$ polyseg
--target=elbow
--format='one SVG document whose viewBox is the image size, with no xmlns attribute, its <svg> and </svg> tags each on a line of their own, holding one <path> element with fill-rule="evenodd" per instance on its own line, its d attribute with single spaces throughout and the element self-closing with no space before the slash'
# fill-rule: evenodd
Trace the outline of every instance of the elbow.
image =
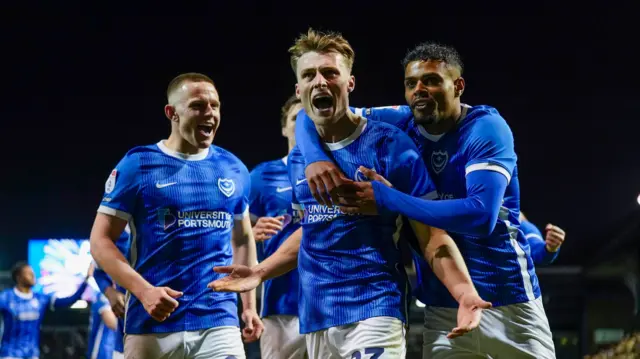
<svg viewBox="0 0 640 359">
<path fill-rule="evenodd" d="M 476 199 L 475 211 L 471 212 L 473 218 L 471 218 L 470 223 L 472 223 L 470 234 L 475 236 L 484 237 L 491 235 L 495 229 L 500 207 L 498 206 L 488 206 L 478 199 Z"/>
</svg>

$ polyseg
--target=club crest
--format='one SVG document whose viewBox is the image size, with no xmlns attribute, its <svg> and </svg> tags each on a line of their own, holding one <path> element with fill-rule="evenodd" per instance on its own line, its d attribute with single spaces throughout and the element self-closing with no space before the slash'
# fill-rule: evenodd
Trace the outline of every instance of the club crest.
<svg viewBox="0 0 640 359">
<path fill-rule="evenodd" d="M 370 179 L 366 177 L 364 173 L 358 168 L 355 173 L 354 176 L 354 180 L 360 182 L 369 182 L 370 180 Z M 372 171 L 376 173 L 377 173 L 374 167 L 372 170 Z"/>
<path fill-rule="evenodd" d="M 448 162 L 449 158 L 448 152 L 446 150 L 444 151 L 436 151 L 432 152 L 431 159 L 431 163 L 432 167 L 436 174 L 438 174 L 442 172 L 446 166 Z"/>
<path fill-rule="evenodd" d="M 228 197 L 231 197 L 235 191 L 235 184 L 232 179 L 220 178 L 218 180 L 218 187 L 223 194 Z"/>
</svg>

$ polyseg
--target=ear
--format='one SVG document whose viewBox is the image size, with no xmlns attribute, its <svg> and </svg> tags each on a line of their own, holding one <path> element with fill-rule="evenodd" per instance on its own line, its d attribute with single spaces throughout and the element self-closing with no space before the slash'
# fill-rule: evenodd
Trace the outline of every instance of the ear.
<svg viewBox="0 0 640 359">
<path fill-rule="evenodd" d="M 462 93 L 463 94 L 465 87 L 465 81 L 463 77 L 459 77 L 454 83 L 455 89 L 455 93 L 456 97 L 461 97 Z"/>
<path fill-rule="evenodd" d="M 355 88 L 355 77 L 352 75 L 351 75 L 348 82 L 348 92 L 353 92 L 353 91 Z"/>
<path fill-rule="evenodd" d="M 287 133 L 286 128 L 283 127 L 281 130 L 283 138 L 284 137 L 288 137 Z"/>
<path fill-rule="evenodd" d="M 295 86 L 295 94 L 297 99 L 300 99 L 301 95 L 300 97 L 300 91 L 298 83 L 296 83 Z"/>
<path fill-rule="evenodd" d="M 164 109 L 165 113 L 165 115 L 169 120 L 173 122 L 177 122 L 178 121 L 178 117 L 176 111 L 175 106 L 167 104 Z"/>
</svg>

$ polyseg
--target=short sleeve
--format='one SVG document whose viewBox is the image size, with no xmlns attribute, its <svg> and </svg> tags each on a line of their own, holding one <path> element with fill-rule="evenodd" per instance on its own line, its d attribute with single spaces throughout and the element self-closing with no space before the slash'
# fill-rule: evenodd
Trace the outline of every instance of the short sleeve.
<svg viewBox="0 0 640 359">
<path fill-rule="evenodd" d="M 137 178 L 139 174 L 139 159 L 137 154 L 127 154 L 111 172 L 105 184 L 105 188 L 103 197 L 99 207 L 98 212 L 113 216 L 129 221 L 133 212 L 136 202 L 138 187 Z"/>
<path fill-rule="evenodd" d="M 249 173 L 245 165 L 241 163 L 240 165 L 241 169 L 239 175 L 239 183 L 241 188 L 242 194 L 241 198 L 235 208 L 234 213 L 234 220 L 242 220 L 244 217 L 249 215 L 249 200 L 251 193 L 251 178 Z"/>
<path fill-rule="evenodd" d="M 420 154 L 416 146 L 407 135 L 399 130 L 392 132 L 392 136 L 387 137 L 386 150 L 383 158 L 387 163 L 385 164 L 388 169 L 388 173 L 386 177 L 396 189 L 404 193 L 417 197 L 428 199 L 433 199 L 437 198 L 437 192 L 434 184 L 429 176 L 428 171 Z"/>
<path fill-rule="evenodd" d="M 409 106 L 380 106 L 382 107 L 358 108 L 355 109 L 355 114 L 362 116 L 370 120 L 381 121 L 399 128 L 404 128 L 406 123 L 412 118 L 412 113 Z"/>
<path fill-rule="evenodd" d="M 465 171 L 466 175 L 472 172 L 480 170 L 489 170 L 501 173 L 506 177 L 508 182 L 510 182 L 517 160 L 514 148 L 514 141 L 512 133 L 505 120 L 499 115 L 495 113 L 491 113 L 475 120 L 474 126 L 469 133 L 466 149 L 467 162 L 465 166 Z"/>
<path fill-rule="evenodd" d="M 249 211 L 252 221 L 256 221 L 260 217 L 264 217 L 264 210 L 261 193 L 262 193 L 263 189 L 261 177 L 262 177 L 262 166 L 258 166 L 250 172 L 251 188 L 249 198 Z"/>
<path fill-rule="evenodd" d="M 300 151 L 297 146 L 290 152 L 287 161 L 287 167 L 292 188 L 292 208 L 296 210 L 303 210 L 303 207 L 301 203 L 299 203 L 297 192 L 299 191 L 299 187 L 305 183 L 306 179 L 304 175 L 305 166 L 305 162 L 303 157 Z"/>
</svg>

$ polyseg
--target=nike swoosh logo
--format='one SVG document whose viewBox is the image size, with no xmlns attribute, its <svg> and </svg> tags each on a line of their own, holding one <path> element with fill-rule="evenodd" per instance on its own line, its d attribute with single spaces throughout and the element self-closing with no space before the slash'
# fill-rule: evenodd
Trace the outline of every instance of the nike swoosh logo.
<svg viewBox="0 0 640 359">
<path fill-rule="evenodd" d="M 160 188 L 164 188 L 172 185 L 177 184 L 177 182 L 173 182 L 162 184 L 161 185 L 158 181 L 156 184 L 156 187 L 160 189 Z"/>
<path fill-rule="evenodd" d="M 305 179 L 299 180 L 296 181 L 296 186 L 301 184 L 306 181 L 307 181 L 306 177 Z"/>
<path fill-rule="evenodd" d="M 292 190 L 292 187 L 286 187 L 284 188 L 278 187 L 276 190 L 278 193 L 283 192 L 290 190 Z"/>
</svg>

